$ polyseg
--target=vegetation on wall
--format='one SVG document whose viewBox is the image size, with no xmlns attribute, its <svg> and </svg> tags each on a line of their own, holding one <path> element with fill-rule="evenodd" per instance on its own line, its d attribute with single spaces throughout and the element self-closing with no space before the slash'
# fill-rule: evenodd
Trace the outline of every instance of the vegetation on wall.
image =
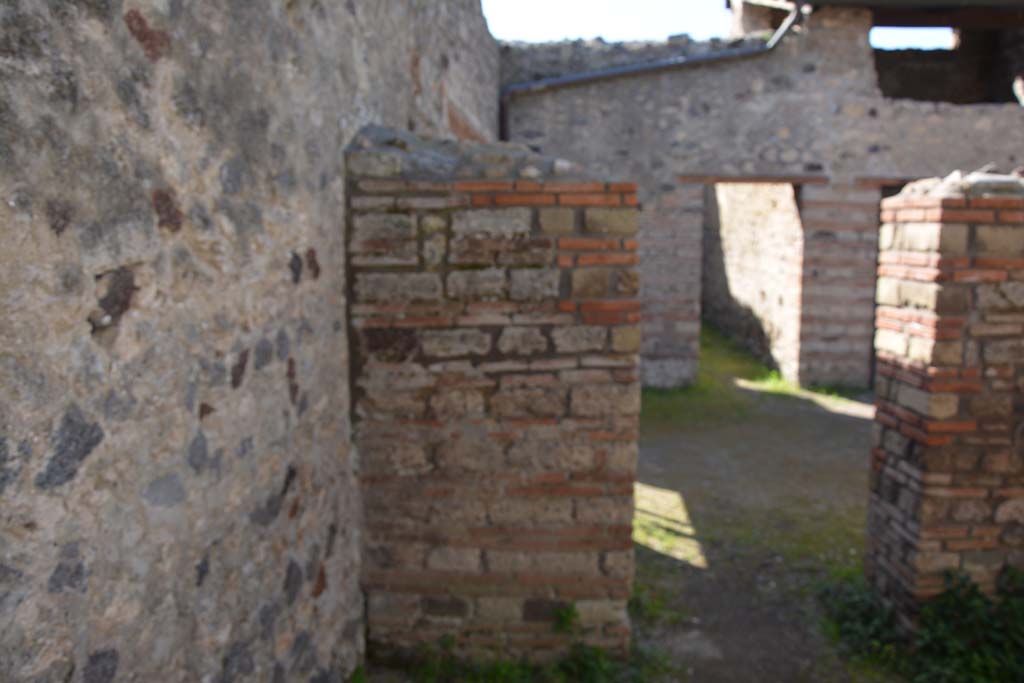
<svg viewBox="0 0 1024 683">
<path fill-rule="evenodd" d="M 967 576 L 948 575 L 948 589 L 922 607 L 916 632 L 908 635 L 898 628 L 895 614 L 860 577 L 839 581 L 822 591 L 822 601 L 827 617 L 826 628 L 846 654 L 853 658 L 904 676 L 910 683 L 988 683 L 1024 681 L 1024 572 L 1007 567 L 1000 578 L 997 595 L 993 598 L 983 594 Z"/>
</svg>

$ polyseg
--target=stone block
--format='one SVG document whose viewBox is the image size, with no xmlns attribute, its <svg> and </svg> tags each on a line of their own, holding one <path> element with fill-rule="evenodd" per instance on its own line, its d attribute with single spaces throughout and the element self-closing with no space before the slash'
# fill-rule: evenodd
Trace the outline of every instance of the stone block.
<svg viewBox="0 0 1024 683">
<path fill-rule="evenodd" d="M 598 326 L 570 326 L 554 328 L 551 333 L 556 349 L 559 353 L 574 353 L 584 351 L 596 351 L 604 349 L 607 338 L 607 328 Z"/>
<path fill-rule="evenodd" d="M 538 327 L 508 327 L 503 330 L 498 341 L 498 347 L 501 353 L 508 355 L 529 355 L 546 352 L 548 348 L 548 339 Z"/>
<path fill-rule="evenodd" d="M 879 329 L 875 331 L 874 346 L 876 350 L 892 354 L 901 357 L 907 355 L 908 343 L 908 339 L 906 335 L 892 330 L 884 329 Z"/>
<path fill-rule="evenodd" d="M 449 358 L 470 355 L 485 355 L 491 350 L 492 338 L 490 334 L 476 329 L 462 329 L 458 330 L 429 330 L 421 333 L 421 347 L 424 353 L 428 356 L 443 358 Z"/>
<path fill-rule="evenodd" d="M 566 414 L 566 389 L 556 387 L 508 386 L 503 387 L 492 395 L 490 402 L 491 410 L 494 415 L 500 417 L 556 417 Z"/>
<path fill-rule="evenodd" d="M 426 214 L 421 217 L 419 222 L 420 230 L 427 235 L 443 231 L 447 228 L 448 222 L 444 215 L 434 214 Z"/>
<path fill-rule="evenodd" d="M 584 627 L 591 627 L 609 624 L 625 625 L 629 622 L 626 604 L 624 600 L 582 600 L 575 603 L 579 618 L 580 625 Z"/>
<path fill-rule="evenodd" d="M 1016 226 L 989 226 L 984 225 L 976 227 L 976 238 L 975 247 L 980 252 L 1007 258 L 1017 257 L 1024 253 L 1024 230 Z"/>
<path fill-rule="evenodd" d="M 593 552 L 552 552 L 487 550 L 486 555 L 487 566 L 491 572 L 541 572 L 548 574 L 596 575 L 598 571 L 598 555 Z"/>
<path fill-rule="evenodd" d="M 517 469 L 527 471 L 534 470 L 579 471 L 592 470 L 595 465 L 595 456 L 593 448 L 564 441 L 527 439 L 514 444 L 508 449 L 507 459 L 508 465 Z"/>
<path fill-rule="evenodd" d="M 883 277 L 879 277 L 876 283 L 876 302 L 881 305 L 897 307 L 902 305 L 902 301 L 900 293 L 900 288 L 901 280 Z"/>
<path fill-rule="evenodd" d="M 456 271 L 448 274 L 447 279 L 447 291 L 449 297 L 464 300 L 490 300 L 506 298 L 507 286 L 506 270 L 502 269 L 488 268 L 489 269 Z"/>
<path fill-rule="evenodd" d="M 585 523 L 616 525 L 628 525 L 632 523 L 634 508 L 632 495 L 624 497 L 592 497 L 577 499 L 575 509 L 575 517 L 578 522 Z"/>
<path fill-rule="evenodd" d="M 547 299 L 555 299 L 559 297 L 561 271 L 557 269 L 517 269 L 510 271 L 510 283 L 509 294 L 511 299 L 515 301 L 537 301 Z"/>
<path fill-rule="evenodd" d="M 604 573 L 609 576 L 617 578 L 632 578 L 635 565 L 634 551 L 630 550 L 605 552 L 601 559 L 601 566 Z"/>
<path fill-rule="evenodd" d="M 591 417 L 617 415 L 638 415 L 640 411 L 640 384 L 606 384 L 604 385 L 587 385 L 573 388 L 571 396 L 571 413 L 574 415 Z"/>
<path fill-rule="evenodd" d="M 464 428 L 462 431 L 450 430 L 448 436 L 437 447 L 435 458 L 438 468 L 446 472 L 484 472 L 497 470 L 505 463 L 505 452 L 501 443 L 482 430 Z"/>
<path fill-rule="evenodd" d="M 577 298 L 602 298 L 607 297 L 611 289 L 611 271 L 604 268 L 581 268 L 572 272 L 572 297 Z"/>
<path fill-rule="evenodd" d="M 592 233 L 600 233 L 625 236 L 631 236 L 636 234 L 637 230 L 639 212 L 633 209 L 620 209 L 590 208 L 585 211 L 585 231 Z"/>
<path fill-rule="evenodd" d="M 482 416 L 485 412 L 485 402 L 482 394 L 479 390 L 465 389 L 451 389 L 436 393 L 430 399 L 430 406 L 432 411 L 437 419 L 446 420 Z"/>
<path fill-rule="evenodd" d="M 995 521 L 1000 524 L 1014 523 L 1024 525 L 1024 498 L 1013 498 L 1000 504 L 996 510 Z"/>
<path fill-rule="evenodd" d="M 923 416 L 935 419 L 947 419 L 957 415 L 959 407 L 959 397 L 955 394 L 932 393 L 901 383 L 898 389 L 897 403 L 914 411 Z"/>
<path fill-rule="evenodd" d="M 424 238 L 422 247 L 423 265 L 428 270 L 436 270 L 443 264 L 445 257 L 447 245 L 447 237 L 443 234 L 434 234 Z"/>
<path fill-rule="evenodd" d="M 476 614 L 482 620 L 492 622 L 519 623 L 522 619 L 523 599 L 519 598 L 495 597 L 479 597 L 476 602 Z"/>
<path fill-rule="evenodd" d="M 569 523 L 573 518 L 573 500 L 566 498 L 506 498 L 498 498 L 489 505 L 490 517 L 493 523 L 498 524 L 520 525 L 527 524 L 548 524 Z"/>
<path fill-rule="evenodd" d="M 529 235 L 531 231 L 531 210 L 527 208 L 505 208 L 503 209 L 480 209 L 455 212 L 452 223 L 452 230 L 455 235 L 461 237 L 494 237 L 509 238 Z"/>
<path fill-rule="evenodd" d="M 894 249 L 902 251 L 937 252 L 951 256 L 967 254 L 967 250 L 969 229 L 967 225 L 963 224 L 935 223 L 915 223 L 896 225 L 893 245 Z"/>
<path fill-rule="evenodd" d="M 547 234 L 557 234 L 561 235 L 574 233 L 575 227 L 575 209 L 559 207 L 560 208 L 542 208 L 539 212 L 539 219 L 541 231 Z"/>
<path fill-rule="evenodd" d="M 369 214 L 356 214 L 353 219 L 353 240 L 357 241 L 370 240 L 410 240 L 416 238 L 416 232 L 412 216 L 405 214 L 381 213 L 373 213 Z"/>
<path fill-rule="evenodd" d="M 988 520 L 992 514 L 992 508 L 988 503 L 982 500 L 965 500 L 967 501 L 954 502 L 951 514 L 952 519 L 957 522 L 982 522 Z"/>
<path fill-rule="evenodd" d="M 641 342 L 641 329 L 637 326 L 629 326 L 625 327 L 617 327 L 612 329 L 612 350 L 621 353 L 635 353 L 640 350 Z"/>
<path fill-rule="evenodd" d="M 399 303 L 440 301 L 444 295 L 439 275 L 431 273 L 357 273 L 355 283 L 355 300 L 360 303 Z"/>
<path fill-rule="evenodd" d="M 426 565 L 428 569 L 446 571 L 471 572 L 477 572 L 481 570 L 481 551 L 474 548 L 437 547 L 430 550 L 427 555 Z"/>
<path fill-rule="evenodd" d="M 959 569 L 960 565 L 960 555 L 956 553 L 944 552 L 915 552 L 913 559 L 913 566 L 919 571 L 923 573 L 941 573 L 946 571 Z"/>
</svg>

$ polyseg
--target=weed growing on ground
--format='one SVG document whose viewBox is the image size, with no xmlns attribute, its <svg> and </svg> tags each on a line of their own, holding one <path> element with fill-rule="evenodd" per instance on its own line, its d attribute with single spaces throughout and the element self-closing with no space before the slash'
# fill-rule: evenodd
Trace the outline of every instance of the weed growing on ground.
<svg viewBox="0 0 1024 683">
<path fill-rule="evenodd" d="M 912 683 L 1012 683 L 1024 680 L 1024 573 L 1007 568 L 1000 578 L 997 597 L 993 599 L 983 594 L 968 577 L 950 576 L 948 589 L 922 607 L 916 632 L 907 636 L 898 629 L 895 615 L 874 593 L 862 578 L 842 580 L 822 591 L 822 601 L 827 617 L 826 630 L 849 656 L 867 661 L 904 676 Z"/>
<path fill-rule="evenodd" d="M 455 656 L 453 638 L 444 638 L 438 646 L 421 648 L 408 671 L 415 683 L 659 683 L 668 674 L 676 675 L 680 673 L 666 658 L 634 645 L 629 658 L 623 661 L 612 659 L 604 649 L 577 642 L 562 659 L 548 665 L 539 665 L 520 660 L 495 660 L 487 662 L 474 662 Z M 579 613 L 575 606 L 571 604 L 555 613 L 554 624 L 556 631 L 563 633 L 580 634 Z"/>
</svg>

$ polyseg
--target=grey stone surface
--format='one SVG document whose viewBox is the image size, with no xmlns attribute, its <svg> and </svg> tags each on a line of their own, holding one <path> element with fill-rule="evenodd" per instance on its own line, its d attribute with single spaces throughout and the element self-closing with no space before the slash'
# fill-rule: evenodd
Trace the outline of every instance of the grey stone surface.
<svg viewBox="0 0 1024 683">
<path fill-rule="evenodd" d="M 845 197 L 819 192 L 818 202 L 867 203 L 870 187 L 994 164 L 1007 171 L 1020 165 L 1024 138 L 1024 110 L 1008 96 L 1001 103 L 963 104 L 885 97 L 879 86 L 874 55 L 867 38 L 872 18 L 867 10 L 830 8 L 817 10 L 803 27 L 790 33 L 772 53 L 749 59 L 729 60 L 513 95 L 508 106 L 509 138 L 543 152 L 575 159 L 597 174 L 638 181 L 641 211 L 638 234 L 644 337 L 642 354 L 644 383 L 667 387 L 692 381 L 696 373 L 700 312 L 703 197 L 698 183 L 715 179 L 814 178 L 852 190 Z M 824 266 L 804 284 L 805 301 L 796 303 L 802 318 L 800 356 L 779 362 L 793 366 L 786 374 L 811 382 L 867 383 L 874 309 L 870 300 L 875 244 L 870 232 L 858 237 L 841 234 L 843 224 L 858 221 L 832 209 L 820 210 L 807 224 L 808 262 L 826 262 L 837 246 L 852 263 L 859 259 L 871 267 Z M 543 44 L 502 44 L 502 77 L 505 84 L 678 56 L 713 53 L 731 45 L 720 42 L 701 44 L 681 38 L 662 43 L 624 44 L 584 41 Z M 1019 39 L 1002 52 L 1019 54 Z M 831 275 L 847 272 L 847 280 L 836 284 Z M 733 46 L 758 44 L 755 37 Z"/>
<path fill-rule="evenodd" d="M 361 507 L 350 443 L 343 218 L 346 202 L 342 152 L 360 128 L 372 122 L 436 134 L 491 138 L 497 133 L 497 50 L 475 0 L 391 2 L 137 1 L 42 2 L 13 0 L 0 3 L 0 418 L 0 675 L 4 683 L 147 681 L 343 680 L 363 655 L 362 598 L 358 587 Z M 289 658 L 301 636 L 303 647 L 298 668 Z"/>
</svg>

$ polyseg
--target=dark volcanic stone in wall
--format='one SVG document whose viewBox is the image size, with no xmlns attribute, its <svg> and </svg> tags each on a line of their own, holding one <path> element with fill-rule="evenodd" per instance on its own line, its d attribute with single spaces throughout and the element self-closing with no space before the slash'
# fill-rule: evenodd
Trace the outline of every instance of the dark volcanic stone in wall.
<svg viewBox="0 0 1024 683">
<path fill-rule="evenodd" d="M 74 680 L 302 680 L 346 677 L 361 657 L 363 600 L 359 590 L 361 505 L 349 449 L 347 335 L 344 324 L 343 150 L 359 127 L 374 122 L 436 133 L 471 130 L 491 138 L 496 128 L 497 49 L 473 0 L 345 3 L 214 0 L 207 2 L 100 0 L 45 2 L 6 0 L 0 8 L 0 415 L 0 681 L 11 682 Z M 285 659 L 302 633 L 302 675 Z M 303 267 L 294 281 L 288 258 L 295 253 Z"/>
</svg>

